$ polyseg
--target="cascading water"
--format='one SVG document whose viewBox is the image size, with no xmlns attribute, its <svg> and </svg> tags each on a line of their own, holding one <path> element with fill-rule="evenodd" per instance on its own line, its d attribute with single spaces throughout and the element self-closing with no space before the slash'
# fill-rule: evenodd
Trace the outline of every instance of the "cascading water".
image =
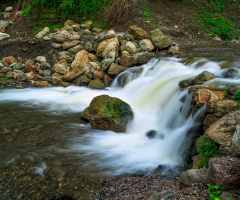
<svg viewBox="0 0 240 200">
<path fill-rule="evenodd" d="M 206 70 L 220 77 L 223 71 L 218 63 L 202 59 L 188 66 L 181 63 L 179 59 L 173 58 L 165 58 L 161 60 L 153 59 L 148 63 L 140 67 L 131 68 L 121 74 L 122 78 L 116 79 L 111 87 L 106 90 L 93 90 L 83 87 L 77 87 L 73 86 L 65 88 L 58 87 L 38 88 L 17 89 L 0 90 L 0 103 L 13 101 L 17 101 L 21 103 L 25 106 L 39 107 L 53 111 L 57 114 L 72 113 L 80 112 L 84 110 L 95 96 L 106 94 L 113 97 L 117 97 L 130 104 L 134 112 L 134 120 L 128 124 L 126 133 L 117 133 L 110 131 L 97 131 L 92 129 L 87 125 L 81 125 L 86 131 L 77 138 L 70 139 L 71 143 L 66 151 L 80 153 L 82 158 L 87 158 L 85 165 L 93 164 L 112 174 L 132 173 L 140 171 L 152 170 L 161 165 L 169 167 L 181 166 L 183 164 L 182 155 L 188 144 L 187 134 L 189 129 L 197 124 L 197 117 L 201 110 L 196 113 L 193 118 L 189 114 L 191 110 L 191 96 L 187 95 L 187 90 L 180 90 L 178 83 L 182 80 L 191 78 Z M 227 84 L 240 84 L 240 80 L 224 79 Z M 227 85 L 219 78 L 211 82 L 217 85 Z M 125 85 L 123 88 L 118 87 L 118 82 Z M 204 63 L 199 67 L 197 63 Z M 72 124 L 72 126 L 80 126 L 77 124 Z M 48 167 L 44 165 L 44 170 Z M 180 101 L 185 98 L 184 102 Z"/>
</svg>

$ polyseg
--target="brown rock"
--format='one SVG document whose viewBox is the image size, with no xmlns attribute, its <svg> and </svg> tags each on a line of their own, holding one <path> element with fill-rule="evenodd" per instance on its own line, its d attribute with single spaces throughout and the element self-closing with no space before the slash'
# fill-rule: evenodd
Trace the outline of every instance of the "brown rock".
<svg viewBox="0 0 240 200">
<path fill-rule="evenodd" d="M 5 27 L 1 26 L 0 27 L 0 32 L 5 33 Z"/>
<path fill-rule="evenodd" d="M 217 101 L 213 101 L 208 103 L 206 109 L 206 110 L 208 113 L 212 113 L 214 116 L 219 117 L 223 117 L 225 115 L 230 112 L 235 111 L 237 104 L 238 103 L 232 100 L 219 100 Z"/>
<path fill-rule="evenodd" d="M 221 190 L 239 190 L 240 186 L 240 159 L 238 158 L 231 158 L 221 157 L 219 158 L 211 158 L 209 161 L 209 167 L 208 174 L 210 178 L 213 182 L 214 184 L 219 186 Z"/>
<path fill-rule="evenodd" d="M 76 84 L 74 85 L 81 86 L 87 86 L 91 80 L 91 78 L 90 80 L 87 76 L 83 75 L 84 76 L 81 76 L 77 78 L 76 78 L 74 83 Z"/>
<path fill-rule="evenodd" d="M 87 64 L 87 68 L 93 71 L 96 71 L 94 70 L 99 71 L 100 70 L 100 66 L 96 63 L 94 62 L 90 62 Z"/>
<path fill-rule="evenodd" d="M 60 74 L 67 74 L 70 70 L 68 66 L 64 64 L 63 64 L 58 63 L 54 65 L 53 70 L 56 72 Z"/>
<path fill-rule="evenodd" d="M 204 120 L 203 125 L 203 130 L 205 131 L 214 123 L 220 118 L 218 117 L 217 117 L 212 114 L 207 114 L 207 115 Z"/>
<path fill-rule="evenodd" d="M 103 79 L 103 78 L 105 74 L 103 71 L 95 71 L 94 74 L 94 79 Z"/>
<path fill-rule="evenodd" d="M 8 56 L 10 57 L 5 57 L 2 59 L 2 63 L 6 66 L 8 67 L 9 66 L 14 63 L 17 63 L 17 60 L 12 56 Z"/>
<path fill-rule="evenodd" d="M 38 87 L 46 87 L 50 84 L 46 81 L 35 81 L 34 84 Z"/>
<path fill-rule="evenodd" d="M 85 66 L 89 61 L 90 63 L 89 56 L 89 52 L 88 52 L 85 50 L 81 50 L 81 51 L 77 53 L 73 62 L 72 61 L 71 69 L 81 68 Z"/>
<path fill-rule="evenodd" d="M 113 80 L 113 78 L 106 74 L 104 74 L 103 79 L 103 81 L 106 87 L 109 87 Z"/>
<path fill-rule="evenodd" d="M 52 83 L 54 86 L 58 86 L 67 87 L 71 85 L 69 82 L 65 82 L 60 79 L 56 77 L 53 77 L 52 79 Z"/>
<path fill-rule="evenodd" d="M 127 32 L 132 35 L 134 35 L 132 36 L 136 39 L 141 39 L 148 38 L 147 31 L 144 30 L 139 27 L 138 27 L 135 25 L 129 27 Z"/>
<path fill-rule="evenodd" d="M 119 61 L 121 65 L 128 68 L 128 67 L 132 66 L 131 57 L 132 56 L 126 56 L 128 55 L 124 56 L 124 55 L 120 57 L 120 61 Z"/>
<path fill-rule="evenodd" d="M 69 26 L 71 26 L 75 24 L 76 23 L 72 20 L 66 20 L 64 23 L 64 27 Z"/>
<path fill-rule="evenodd" d="M 94 89 L 105 89 L 105 86 L 102 80 L 98 79 L 93 79 L 95 80 L 91 80 L 89 83 L 88 87 Z"/>
<path fill-rule="evenodd" d="M 99 57 L 103 57 L 103 53 L 106 48 L 110 42 L 115 42 L 116 44 L 116 49 L 120 48 L 119 47 L 119 42 L 117 38 L 118 37 L 114 37 L 114 38 L 104 40 L 98 44 L 100 45 L 97 46 L 97 50 L 96 55 Z"/>
<path fill-rule="evenodd" d="M 108 71 L 108 75 L 112 76 L 113 77 L 117 76 L 119 74 L 128 68 L 125 67 L 120 65 L 119 65 L 115 63 L 112 63 L 109 68 Z"/>
<path fill-rule="evenodd" d="M 69 42 L 64 42 L 62 46 L 64 50 L 67 49 L 71 48 L 81 43 L 80 42 L 79 40 L 74 40 Z"/>
<path fill-rule="evenodd" d="M 93 54 L 91 52 L 88 57 L 90 61 L 94 62 L 98 61 L 97 57 Z"/>
<path fill-rule="evenodd" d="M 221 145 L 228 146 L 231 144 L 231 139 L 234 134 L 236 126 L 240 123 L 240 110 L 236 111 L 234 111 L 229 113 L 223 117 L 218 120 L 208 128 L 204 134 L 208 137 L 212 139 L 215 143 L 217 143 Z"/>
<path fill-rule="evenodd" d="M 62 80 L 65 81 L 70 82 L 76 78 L 82 75 L 86 72 L 86 69 L 84 68 L 80 68 L 82 69 L 74 69 L 70 71 L 66 74 L 62 76 Z"/>
</svg>

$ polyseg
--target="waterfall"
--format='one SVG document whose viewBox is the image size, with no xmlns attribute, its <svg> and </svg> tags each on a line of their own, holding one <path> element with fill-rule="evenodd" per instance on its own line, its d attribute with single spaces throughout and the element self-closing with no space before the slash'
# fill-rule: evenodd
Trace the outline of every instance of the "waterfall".
<svg viewBox="0 0 240 200">
<path fill-rule="evenodd" d="M 183 165 L 182 155 L 188 144 L 187 134 L 190 128 L 194 127 L 198 122 L 197 117 L 201 112 L 201 108 L 192 118 L 191 113 L 191 95 L 187 95 L 187 90 L 180 89 L 178 84 L 181 80 L 193 78 L 201 72 L 206 70 L 220 77 L 223 70 L 220 67 L 219 63 L 204 59 L 200 59 L 189 65 L 184 65 L 179 58 L 165 58 L 163 59 L 153 59 L 143 66 L 130 68 L 120 75 L 127 78 L 117 81 L 117 77 L 111 86 L 105 90 L 94 90 L 84 87 L 71 86 L 66 88 L 58 87 L 15 89 L 4 89 L 0 91 L 0 103 L 9 102 L 18 102 L 24 106 L 38 107 L 45 111 L 53 111 L 57 114 L 82 112 L 90 103 L 95 96 L 106 94 L 113 97 L 117 97 L 130 104 L 134 112 L 134 120 L 128 124 L 126 133 L 116 133 L 112 131 L 102 131 L 94 130 L 88 125 L 80 127 L 87 129 L 86 135 L 79 134 L 79 137 L 70 139 L 71 143 L 68 147 L 67 151 L 80 153 L 82 157 L 87 158 L 87 164 L 93 164 L 104 169 L 108 169 L 110 174 L 132 173 L 142 171 L 153 170 L 159 166 L 166 166 L 171 168 Z M 229 84 L 240 84 L 240 80 L 224 79 Z M 221 77 L 212 81 L 219 85 L 222 85 Z M 196 64 L 200 62 L 205 63 L 200 66 Z M 124 87 L 119 87 L 119 84 L 124 85 Z M 74 127 L 80 125 L 72 124 Z"/>
</svg>

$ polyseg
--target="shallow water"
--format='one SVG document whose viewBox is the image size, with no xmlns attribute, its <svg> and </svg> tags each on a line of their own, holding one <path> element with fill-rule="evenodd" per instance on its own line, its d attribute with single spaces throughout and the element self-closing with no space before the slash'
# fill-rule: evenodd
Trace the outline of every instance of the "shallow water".
<svg viewBox="0 0 240 200">
<path fill-rule="evenodd" d="M 181 60 L 173 58 L 160 59 L 154 59 L 142 67 L 142 72 L 129 77 L 124 88 L 119 87 L 115 80 L 113 86 L 104 90 L 92 90 L 82 87 L 76 87 L 72 86 L 67 88 L 56 87 L 17 89 L 0 89 L 0 119 L 1 123 L 0 132 L 0 182 L 0 189 L 1 199 L 50 199 L 55 196 L 69 195 L 82 199 L 88 199 L 96 196 L 102 182 L 111 176 L 129 173 L 145 173 L 153 171 L 160 165 L 167 169 L 175 170 L 183 165 L 182 155 L 189 143 L 190 138 L 186 137 L 190 129 L 199 125 L 197 116 L 201 114 L 201 110 L 192 118 L 189 114 L 191 110 L 191 96 L 187 95 L 187 90 L 179 90 L 178 81 L 193 77 L 205 70 L 209 71 L 220 77 L 225 69 L 220 69 L 220 63 L 225 60 L 211 61 L 201 57 L 187 66 L 183 64 Z M 103 94 L 107 94 L 111 96 L 120 98 L 130 104 L 134 112 L 134 120 L 128 125 L 126 133 L 117 133 L 110 131 L 101 131 L 93 130 L 90 124 L 85 124 L 79 119 L 80 114 L 89 104 L 94 97 Z M 239 79 L 225 79 L 219 78 L 209 82 L 213 85 L 223 87 L 234 84 L 240 85 Z M 235 58 L 231 61 L 231 66 L 239 70 L 239 60 Z M 156 137 L 151 139 L 146 136 L 147 131 L 156 130 Z M 129 68 L 130 73 L 135 73 L 133 68 Z M 180 99 L 185 99 L 184 103 Z"/>
</svg>

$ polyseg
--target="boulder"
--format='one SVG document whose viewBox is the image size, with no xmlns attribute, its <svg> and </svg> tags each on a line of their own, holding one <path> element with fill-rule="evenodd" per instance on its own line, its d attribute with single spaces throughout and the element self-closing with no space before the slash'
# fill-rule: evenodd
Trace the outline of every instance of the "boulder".
<svg viewBox="0 0 240 200">
<path fill-rule="evenodd" d="M 126 50 L 131 54 L 132 54 L 136 53 L 137 49 L 134 43 L 129 41 L 126 43 Z"/>
<path fill-rule="evenodd" d="M 211 183 L 211 179 L 208 177 L 208 173 L 207 169 L 202 168 L 200 169 L 190 169 L 186 171 L 182 172 L 180 177 L 179 180 L 180 185 L 185 186 L 192 186 L 192 184 L 197 183 L 209 184 Z"/>
<path fill-rule="evenodd" d="M 141 28 L 134 25 L 132 26 L 130 26 L 127 31 L 127 32 L 133 36 L 135 40 L 136 39 L 139 40 L 141 39 L 148 38 L 148 36 L 147 31 L 146 31 Z"/>
<path fill-rule="evenodd" d="M 81 50 L 81 51 L 77 53 L 73 62 L 71 66 L 71 69 L 81 68 L 85 66 L 88 62 L 92 62 L 91 61 L 89 58 L 89 54 L 90 54 L 89 52 L 85 50 Z"/>
<path fill-rule="evenodd" d="M 128 67 L 132 66 L 131 56 L 127 55 L 123 55 L 121 56 L 119 61 L 121 65 L 128 68 Z"/>
<path fill-rule="evenodd" d="M 126 128 L 126 125 L 131 121 L 132 121 L 134 115 L 132 110 L 130 106 L 125 102 L 117 98 L 114 98 L 107 95 L 100 95 L 102 96 L 95 97 L 91 102 L 89 107 L 84 110 L 80 118 L 90 121 L 91 125 L 96 129 L 105 130 L 111 130 L 117 132 L 125 132 Z"/>
<path fill-rule="evenodd" d="M 85 46 L 85 48 L 88 52 L 92 52 L 93 51 L 93 47 L 92 43 L 88 41 Z"/>
<path fill-rule="evenodd" d="M 101 62 L 101 70 L 103 71 L 107 71 L 108 70 L 110 65 L 115 61 L 109 58 L 104 60 Z"/>
<path fill-rule="evenodd" d="M 84 48 L 80 45 L 76 45 L 78 46 L 75 46 L 67 50 L 71 53 L 74 53 L 75 54 L 82 50 Z"/>
<path fill-rule="evenodd" d="M 9 22 L 4 20 L 0 20 L 0 27 L 5 27 L 5 28 L 9 26 Z"/>
<path fill-rule="evenodd" d="M 58 63 L 54 65 L 53 70 L 56 72 L 60 74 L 67 74 L 70 70 L 70 68 L 66 65 Z"/>
<path fill-rule="evenodd" d="M 231 139 L 232 144 L 231 145 L 231 156 L 236 157 L 240 157 L 240 127 L 239 123 L 236 127 L 233 137 Z"/>
<path fill-rule="evenodd" d="M 151 32 L 151 37 L 152 41 L 156 47 L 157 46 L 160 49 L 162 49 L 170 47 L 172 44 L 173 43 L 172 40 L 161 32 L 160 29 L 157 29 Z"/>
<path fill-rule="evenodd" d="M 110 42 L 105 49 L 102 54 L 103 58 L 105 59 L 109 58 L 115 60 L 116 54 L 117 46 L 116 42 Z"/>
<path fill-rule="evenodd" d="M 214 184 L 219 186 L 221 190 L 239 190 L 240 186 L 240 159 L 238 158 L 233 158 L 221 157 L 219 158 L 211 158 L 209 161 L 208 174 L 210 178 Z"/>
<path fill-rule="evenodd" d="M 50 29 L 47 27 L 46 27 L 36 35 L 36 38 L 42 39 L 46 34 L 50 33 Z"/>
<path fill-rule="evenodd" d="M 80 45 L 80 41 L 78 40 L 74 40 L 69 42 L 64 42 L 62 45 L 63 49 L 66 50 L 64 49 L 69 49 L 73 47 L 78 45 L 79 43 Z"/>
<path fill-rule="evenodd" d="M 74 69 L 70 71 L 62 76 L 62 80 L 65 81 L 70 82 L 76 78 L 82 75 L 86 72 L 86 69 L 84 68 L 80 68 L 82 69 Z"/>
<path fill-rule="evenodd" d="M 84 76 L 81 76 L 75 79 L 74 84 L 78 86 L 88 86 L 88 85 L 91 80 L 91 78 L 90 80 L 87 76 L 83 75 Z"/>
<path fill-rule="evenodd" d="M 117 37 L 115 37 L 113 38 L 104 40 L 98 44 L 100 45 L 97 46 L 97 50 L 96 55 L 99 57 L 103 57 L 103 53 L 107 46 L 108 46 L 110 42 L 114 42 L 116 43 L 116 47 L 118 50 L 119 46 L 119 43 Z"/>
<path fill-rule="evenodd" d="M 89 88 L 94 89 L 105 89 L 105 86 L 102 80 L 98 79 L 93 79 L 95 80 L 91 80 L 88 85 Z"/>
<path fill-rule="evenodd" d="M 106 35 L 106 39 L 110 39 L 116 37 L 115 31 L 113 30 L 112 30 L 108 31 L 108 33 Z"/>
<path fill-rule="evenodd" d="M 112 63 L 108 70 L 108 75 L 112 76 L 113 77 L 117 76 L 119 74 L 128 68 L 125 67 L 120 65 L 119 65 L 115 63 Z"/>
<path fill-rule="evenodd" d="M 222 99 L 224 100 L 220 100 L 209 102 L 207 105 L 206 110 L 207 112 L 212 114 L 217 117 L 222 117 L 228 113 L 234 111 L 235 111 L 237 104 L 238 103 L 232 100 Z"/>
<path fill-rule="evenodd" d="M 153 51 L 155 47 L 149 39 L 144 39 L 140 41 L 139 44 L 141 48 L 145 51 L 149 51 L 149 52 Z"/>
<path fill-rule="evenodd" d="M 79 36 L 76 32 L 72 31 L 71 33 L 65 30 L 60 31 L 55 33 L 53 33 L 49 35 L 54 41 L 59 42 L 69 42 L 73 40 L 79 40 L 80 38 L 80 34 Z"/>
<path fill-rule="evenodd" d="M 71 83 L 62 81 L 61 79 L 57 77 L 53 77 L 52 80 L 52 84 L 55 86 L 67 87 L 71 85 Z"/>
<path fill-rule="evenodd" d="M 194 85 L 194 80 L 190 79 L 191 80 L 186 80 L 180 81 L 178 85 L 180 88 L 184 88 Z"/>
<path fill-rule="evenodd" d="M 229 113 L 223 117 L 218 120 L 208 128 L 204 134 L 208 137 L 212 139 L 215 143 L 226 146 L 228 146 L 231 144 L 231 140 L 234 134 L 236 127 L 240 122 L 240 110 L 236 111 L 234 111 Z"/>
<path fill-rule="evenodd" d="M 9 66 L 14 63 L 17 63 L 17 60 L 12 56 L 8 56 L 10 57 L 5 57 L 2 59 L 2 63 L 6 66 L 8 67 Z"/>
<path fill-rule="evenodd" d="M 0 41 L 6 39 L 10 38 L 10 35 L 5 33 L 0 32 Z"/>
<path fill-rule="evenodd" d="M 50 84 L 46 81 L 35 81 L 34 84 L 38 87 L 46 87 Z"/>
<path fill-rule="evenodd" d="M 203 130 L 205 131 L 214 123 L 220 118 L 218 117 L 217 117 L 212 114 L 207 114 L 207 115 L 204 120 L 203 125 Z"/>
<path fill-rule="evenodd" d="M 107 88 L 108 87 L 111 85 L 111 84 L 113 80 L 113 78 L 106 74 L 104 74 L 103 78 L 103 82 Z"/>
<path fill-rule="evenodd" d="M 156 56 L 155 55 L 154 53 L 146 52 L 139 52 L 141 53 L 137 53 L 133 56 L 132 60 L 132 64 L 135 65 L 140 65 L 145 64 L 151 59 Z"/>
<path fill-rule="evenodd" d="M 216 78 L 217 77 L 213 74 L 207 71 L 205 71 L 201 73 L 194 78 L 194 85 L 200 85 L 207 81 L 211 80 Z"/>
<path fill-rule="evenodd" d="M 240 76 L 239 72 L 237 71 L 239 70 L 233 69 L 229 69 L 225 70 L 222 74 L 223 78 L 239 78 Z"/>
</svg>

